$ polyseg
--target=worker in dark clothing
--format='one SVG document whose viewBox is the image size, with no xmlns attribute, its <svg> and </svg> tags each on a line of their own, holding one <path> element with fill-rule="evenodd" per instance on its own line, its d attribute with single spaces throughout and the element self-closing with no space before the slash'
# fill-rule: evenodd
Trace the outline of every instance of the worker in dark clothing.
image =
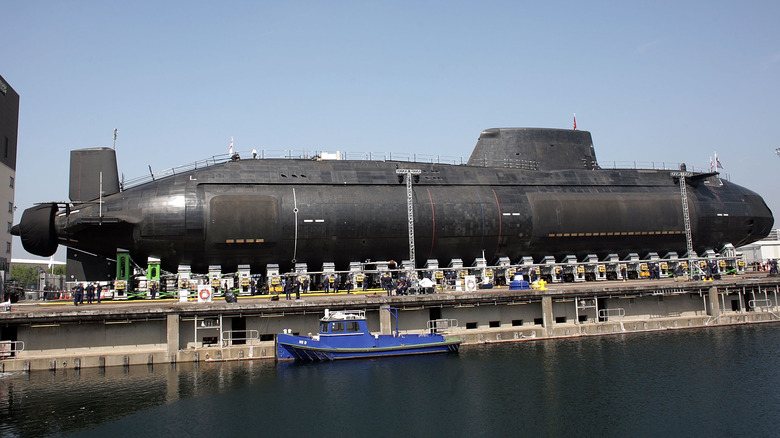
<svg viewBox="0 0 780 438">
<path fill-rule="evenodd" d="M 293 282 L 291 278 L 287 278 L 285 282 L 284 283 L 284 291 L 286 295 L 286 299 L 290 301 L 292 293 L 293 291 Z"/>
<path fill-rule="evenodd" d="M 382 277 L 381 280 L 382 288 L 386 291 L 387 295 L 388 296 L 392 296 L 392 292 L 393 288 L 392 283 L 392 279 L 389 274 L 385 273 Z"/>
<path fill-rule="evenodd" d="M 82 283 L 78 283 L 74 288 L 74 305 L 78 306 L 79 302 L 83 302 L 83 298 L 84 288 Z"/>
<path fill-rule="evenodd" d="M 86 287 L 85 292 L 86 290 L 87 302 L 88 304 L 92 304 L 94 298 L 95 288 L 93 284 L 89 283 Z"/>
</svg>

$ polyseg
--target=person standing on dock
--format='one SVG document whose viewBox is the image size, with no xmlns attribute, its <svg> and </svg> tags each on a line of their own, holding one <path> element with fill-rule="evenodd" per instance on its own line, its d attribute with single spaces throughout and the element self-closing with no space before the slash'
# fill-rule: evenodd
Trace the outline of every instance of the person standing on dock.
<svg viewBox="0 0 780 438">
<path fill-rule="evenodd" d="M 94 298 L 95 288 L 93 284 L 89 283 L 86 287 L 87 302 L 88 304 L 92 304 Z"/>
<path fill-rule="evenodd" d="M 309 286 L 310 281 L 308 277 L 304 277 L 304 279 L 302 283 L 302 293 L 305 294 L 308 292 Z"/>
<path fill-rule="evenodd" d="M 82 283 L 79 283 L 73 288 L 74 292 L 74 305 L 78 306 L 79 303 L 82 302 L 83 298 L 84 289 Z"/>
<path fill-rule="evenodd" d="M 285 278 L 283 289 L 286 295 L 286 299 L 289 300 L 291 299 L 291 295 L 293 290 L 293 284 L 292 279 L 288 278 L 286 280 Z"/>
<path fill-rule="evenodd" d="M 101 287 L 100 283 L 97 283 L 96 286 L 96 295 L 98 305 L 100 302 L 101 304 L 102 285 Z"/>
<path fill-rule="evenodd" d="M 392 296 L 392 283 L 389 274 L 385 273 L 386 274 L 383 274 L 380 281 L 382 289 L 386 291 L 387 296 Z"/>
</svg>

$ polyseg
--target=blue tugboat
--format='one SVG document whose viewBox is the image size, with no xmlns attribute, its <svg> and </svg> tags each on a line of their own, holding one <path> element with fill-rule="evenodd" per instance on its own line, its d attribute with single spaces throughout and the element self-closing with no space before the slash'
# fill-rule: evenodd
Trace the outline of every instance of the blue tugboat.
<svg viewBox="0 0 780 438">
<path fill-rule="evenodd" d="M 373 334 L 369 332 L 365 317 L 365 311 L 357 310 L 336 311 L 332 312 L 325 310 L 325 315 L 320 321 L 320 330 L 317 335 L 307 336 L 300 336 L 287 333 L 278 334 L 277 339 L 276 354 L 277 360 L 297 360 L 318 361 L 342 359 L 365 358 L 437 353 L 457 352 L 462 340 L 454 336 L 445 336 L 439 333 L 409 334 L 399 334 L 397 327 L 397 309 L 389 309 L 396 320 L 396 329 L 392 335 Z"/>
</svg>

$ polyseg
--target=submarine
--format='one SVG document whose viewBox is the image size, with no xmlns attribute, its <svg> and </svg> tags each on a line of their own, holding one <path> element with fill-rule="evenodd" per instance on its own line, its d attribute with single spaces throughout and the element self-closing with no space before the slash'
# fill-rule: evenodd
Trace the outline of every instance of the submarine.
<svg viewBox="0 0 780 438">
<path fill-rule="evenodd" d="M 598 255 L 600 259 L 610 254 L 687 253 L 686 224 L 680 184 L 684 184 L 693 248 L 699 254 L 711 249 L 718 251 L 728 243 L 738 247 L 767 237 L 774 222 L 772 213 L 759 194 L 721 178 L 717 172 L 688 174 L 660 169 L 605 169 L 598 165 L 590 131 L 541 128 L 495 128 L 482 131 L 467 164 L 449 164 L 383 160 L 330 160 L 319 157 L 291 158 L 242 158 L 236 154 L 225 159 L 194 166 L 130 186 L 119 182 L 115 151 L 109 147 L 71 150 L 69 201 L 41 203 L 25 210 L 19 223 L 11 229 L 29 253 L 48 258 L 63 244 L 74 252 L 107 259 L 115 258 L 118 250 L 127 250 L 135 263 L 143 265 L 150 256 L 159 259 L 163 269 L 175 273 L 180 265 L 189 265 L 193 272 L 206 273 L 210 265 L 220 265 L 223 272 L 232 272 L 241 264 L 258 273 L 273 262 L 284 272 L 303 262 L 313 269 L 331 261 L 343 271 L 350 262 L 402 260 L 409 256 L 411 224 L 416 259 L 463 260 L 466 264 L 482 256 L 490 263 L 507 256 L 514 263 L 522 257 L 554 257 Z"/>
</svg>

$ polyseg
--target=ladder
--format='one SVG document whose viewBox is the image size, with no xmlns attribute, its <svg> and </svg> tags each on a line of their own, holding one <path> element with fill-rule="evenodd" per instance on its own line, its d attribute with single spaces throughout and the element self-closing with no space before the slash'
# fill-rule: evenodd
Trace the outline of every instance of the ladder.
<svg viewBox="0 0 780 438">
<path fill-rule="evenodd" d="M 416 268 L 414 233 L 413 195 L 412 185 L 413 183 L 413 175 L 417 175 L 421 174 L 421 169 L 396 169 L 396 174 L 405 176 L 406 181 L 407 203 L 408 234 L 409 242 L 409 248 L 410 264 L 413 270 Z"/>
<path fill-rule="evenodd" d="M 678 182 L 679 182 L 684 222 L 684 226 L 686 237 L 687 252 L 689 258 L 694 254 L 693 250 L 692 233 L 687 192 L 687 177 L 692 176 L 693 172 L 681 171 L 670 172 L 672 177 L 678 177 Z M 689 259 L 689 278 L 692 278 L 693 274 L 694 265 Z M 697 265 L 696 269 L 700 271 Z"/>
</svg>

